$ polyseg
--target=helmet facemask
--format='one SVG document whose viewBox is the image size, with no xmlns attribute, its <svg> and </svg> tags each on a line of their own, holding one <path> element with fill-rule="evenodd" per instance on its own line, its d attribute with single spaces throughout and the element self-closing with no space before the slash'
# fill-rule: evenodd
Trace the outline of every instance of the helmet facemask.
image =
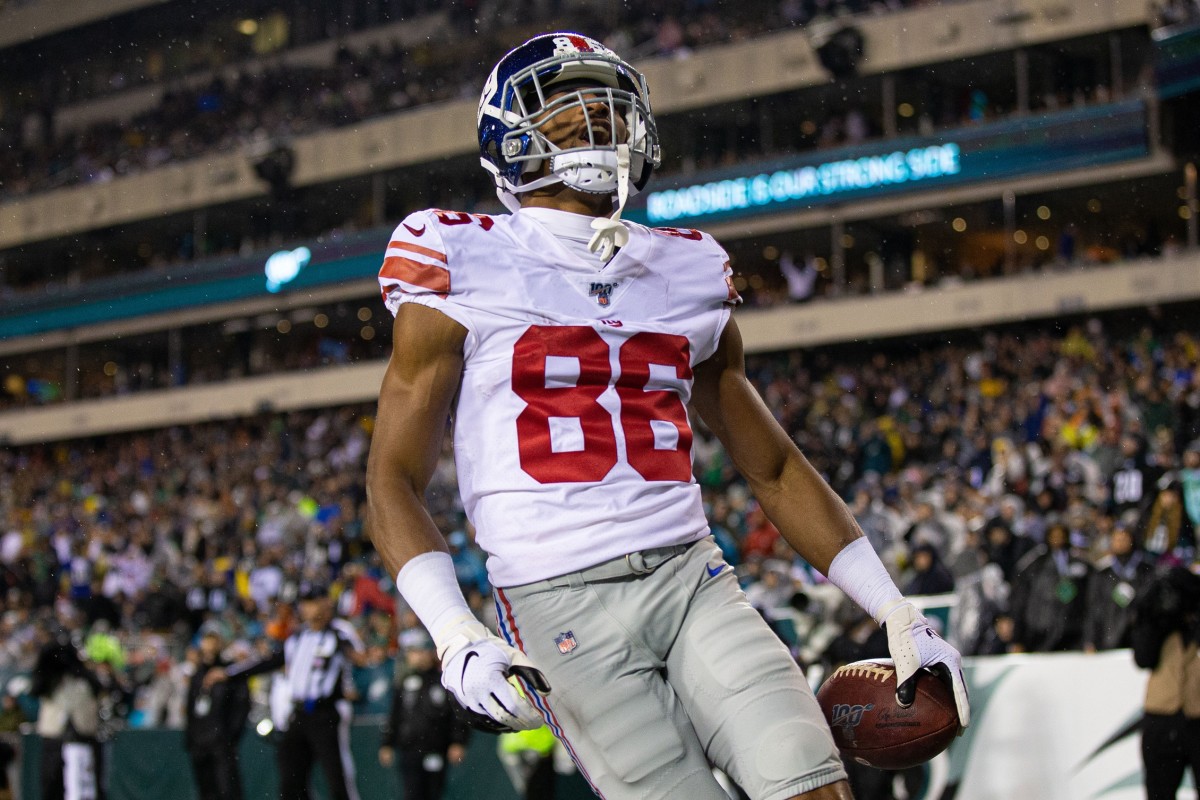
<svg viewBox="0 0 1200 800">
<path fill-rule="evenodd" d="M 659 158 L 656 132 L 648 108 L 633 91 L 581 81 L 563 82 L 544 86 L 537 74 L 527 75 L 528 85 L 514 97 L 514 127 L 502 140 L 501 151 L 510 163 L 523 163 L 522 176 L 540 172 L 548 161 L 547 175 L 520 183 L 514 190 L 522 192 L 559 181 L 574 189 L 588 193 L 615 195 L 619 192 L 618 150 L 622 145 L 628 148 L 629 174 L 640 177 L 646 164 L 657 165 Z M 564 147 L 551 141 L 544 131 L 560 116 L 582 113 L 580 143 Z"/>
</svg>

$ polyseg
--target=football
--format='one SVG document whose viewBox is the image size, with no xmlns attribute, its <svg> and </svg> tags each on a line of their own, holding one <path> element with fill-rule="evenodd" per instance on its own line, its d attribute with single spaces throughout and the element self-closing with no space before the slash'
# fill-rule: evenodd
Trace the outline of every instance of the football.
<svg viewBox="0 0 1200 800">
<path fill-rule="evenodd" d="M 958 732 L 958 719 L 952 691 L 946 683 L 931 672 L 923 670 L 918 674 L 916 697 L 907 709 L 895 702 L 896 674 L 892 660 L 878 659 L 855 662 L 841 667 L 832 673 L 817 692 L 817 698 L 832 731 L 836 743 L 843 756 L 862 764 L 882 769 L 904 769 L 926 762 L 947 748 Z"/>
</svg>

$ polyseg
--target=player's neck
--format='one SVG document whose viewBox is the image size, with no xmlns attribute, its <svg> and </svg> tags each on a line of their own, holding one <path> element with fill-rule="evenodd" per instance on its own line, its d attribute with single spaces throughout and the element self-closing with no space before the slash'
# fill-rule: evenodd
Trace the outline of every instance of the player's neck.
<svg viewBox="0 0 1200 800">
<path fill-rule="evenodd" d="M 527 208 L 547 208 L 596 217 L 607 216 L 612 213 L 613 205 L 611 197 L 607 195 L 584 193 L 561 184 L 557 184 L 522 195 L 521 206 Z"/>
</svg>

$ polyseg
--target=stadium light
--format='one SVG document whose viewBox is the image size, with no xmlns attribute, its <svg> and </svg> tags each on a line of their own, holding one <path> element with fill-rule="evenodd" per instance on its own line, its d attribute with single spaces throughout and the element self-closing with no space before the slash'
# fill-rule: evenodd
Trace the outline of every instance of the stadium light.
<svg viewBox="0 0 1200 800">
<path fill-rule="evenodd" d="M 286 250 L 275 252 L 267 260 L 265 265 L 266 289 L 272 293 L 277 293 L 282 287 L 296 278 L 301 271 L 311 260 L 311 251 L 306 247 L 300 247 L 290 251 Z"/>
</svg>

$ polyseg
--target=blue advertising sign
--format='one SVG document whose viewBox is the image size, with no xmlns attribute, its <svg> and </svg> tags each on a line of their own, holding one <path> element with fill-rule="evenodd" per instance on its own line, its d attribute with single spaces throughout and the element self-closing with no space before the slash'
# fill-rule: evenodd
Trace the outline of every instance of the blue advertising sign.
<svg viewBox="0 0 1200 800">
<path fill-rule="evenodd" d="M 956 129 L 938 137 L 915 137 L 792 157 L 708 173 L 703 180 L 680 181 L 636 199 L 628 218 L 651 225 L 671 225 L 820 206 L 894 194 L 1111 163 L 1149 154 L 1145 105 L 1140 100 Z"/>
<path fill-rule="evenodd" d="M 1139 100 L 959 128 L 939 136 L 902 138 L 738 166 L 656 184 L 657 190 L 634 197 L 625 217 L 654 226 L 702 225 L 710 222 L 789 210 L 819 207 L 912 192 L 1097 166 L 1148 156 L 1147 109 Z M 114 280 L 110 291 L 99 292 L 89 284 L 76 293 L 9 302 L 0 314 L 0 339 L 262 296 L 275 292 L 298 291 L 356 280 L 368 280 L 376 276 L 388 232 L 374 229 L 349 242 L 319 244 L 276 253 L 264 262 L 256 258 L 196 265 L 167 284 L 156 275 L 135 275 Z"/>
<path fill-rule="evenodd" d="M 1156 30 L 1152 35 L 1155 46 L 1155 74 L 1159 95 L 1164 98 L 1177 97 L 1200 89 L 1200 21 L 1192 24 L 1173 26 Z"/>
</svg>

